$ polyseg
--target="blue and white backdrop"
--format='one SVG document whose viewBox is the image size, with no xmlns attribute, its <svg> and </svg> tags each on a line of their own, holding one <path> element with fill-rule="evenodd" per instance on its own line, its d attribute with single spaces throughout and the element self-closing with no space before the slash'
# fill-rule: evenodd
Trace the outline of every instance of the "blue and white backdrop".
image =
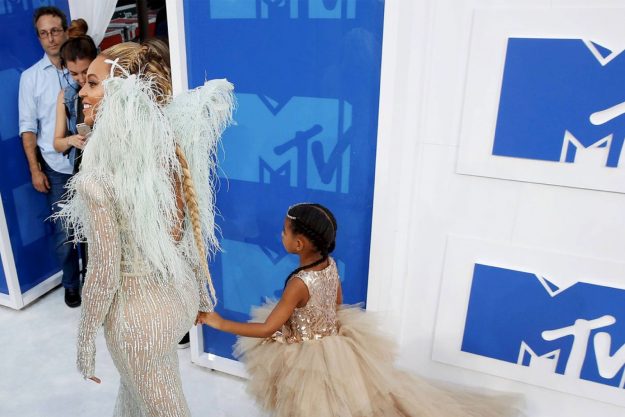
<svg viewBox="0 0 625 417">
<path fill-rule="evenodd" d="M 41 6 L 52 5 L 59 7 L 69 16 L 69 8 L 66 0 L 34 1 L 16 0 L 12 1 L 0 1 L 0 54 L 0 84 L 4 90 L 0 97 L 0 153 L 2 160 L 0 164 L 0 254 L 3 262 L 0 271 L 0 305 L 21 308 L 39 296 L 60 283 L 59 265 L 54 256 L 51 243 L 51 224 L 46 220 L 50 214 L 45 196 L 34 189 L 18 130 L 18 94 L 20 74 L 43 57 L 43 52 L 31 22 L 34 9 Z"/>
<path fill-rule="evenodd" d="M 476 10 L 474 17 L 462 122 L 458 167 L 459 173 L 625 193 L 625 90 L 614 87 L 622 84 L 625 61 L 623 38 L 625 30 L 620 23 L 622 14 L 608 9 L 561 9 L 507 10 Z"/>
<path fill-rule="evenodd" d="M 625 387 L 625 269 L 623 263 L 582 257 L 534 248 L 451 235 L 448 239 L 434 346 L 434 359 L 459 366 L 624 406 L 623 391 Z M 467 307 L 459 312 L 458 306 Z"/>
<path fill-rule="evenodd" d="M 281 244 L 280 233 L 287 208 L 297 202 L 310 201 L 322 203 L 334 212 L 339 224 L 335 257 L 341 274 L 346 303 L 365 302 L 367 288 L 376 146 L 383 15 L 383 2 L 357 0 L 289 0 L 189 1 L 184 2 L 184 40 L 186 47 L 186 73 L 190 89 L 212 78 L 227 78 L 234 84 L 238 105 L 234 125 L 226 131 L 220 156 L 220 188 L 217 196 L 223 251 L 212 260 L 211 268 L 220 302 L 218 311 L 228 318 L 246 320 L 251 307 L 262 303 L 265 297 L 279 297 L 285 278 L 297 265 L 297 258 L 286 254 Z M 216 367 L 232 358 L 233 336 L 205 328 L 194 341 L 195 361 Z"/>
<path fill-rule="evenodd" d="M 578 205 L 574 212 L 601 205 L 583 203 L 601 201 L 607 191 L 625 194 L 625 153 L 623 149 L 625 134 L 625 90 L 621 88 L 625 58 L 623 10 L 595 9 L 536 9 L 477 9 L 474 14 L 456 172 L 490 178 L 556 185 L 575 188 Z M 625 406 L 625 265 L 621 259 L 603 259 L 554 248 L 541 250 L 542 242 L 527 247 L 511 242 L 486 240 L 450 234 L 448 238 L 434 344 L 433 357 L 440 361 L 597 400 Z M 575 231 L 573 240 L 593 239 L 592 222 L 570 220 L 566 229 Z M 541 223 L 539 216 L 536 221 L 549 236 L 563 235 L 557 221 Z M 554 207 L 546 199 L 537 202 L 536 213 L 550 212 Z M 601 236 L 608 246 L 613 239 L 608 231 Z M 513 219 L 512 237 L 520 226 Z M 557 192 L 557 186 L 541 190 Z M 524 190 L 539 186 L 526 184 Z M 598 211 L 590 217 L 603 215 Z"/>
</svg>

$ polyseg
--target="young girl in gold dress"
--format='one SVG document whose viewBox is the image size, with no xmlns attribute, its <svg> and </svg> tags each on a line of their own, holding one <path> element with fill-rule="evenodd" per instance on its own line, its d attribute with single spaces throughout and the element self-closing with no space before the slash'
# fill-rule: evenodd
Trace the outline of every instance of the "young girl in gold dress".
<svg viewBox="0 0 625 417">
<path fill-rule="evenodd" d="M 235 355 L 242 357 L 250 377 L 249 390 L 264 409 L 280 417 L 397 417 L 401 416 L 424 417 L 497 417 L 518 415 L 510 397 L 496 397 L 437 387 L 424 379 L 402 372 L 394 367 L 393 343 L 379 333 L 368 315 L 357 306 L 343 306 L 341 286 L 335 261 L 328 255 L 334 250 L 337 223 L 332 213 L 322 205 L 304 203 L 290 207 L 287 212 L 281 239 L 288 253 L 298 254 L 301 265 L 287 277 L 283 295 L 277 304 L 268 304 L 253 312 L 253 322 L 241 323 L 223 319 L 216 313 L 199 313 L 197 321 L 220 330 L 243 336 L 235 346 Z"/>
</svg>

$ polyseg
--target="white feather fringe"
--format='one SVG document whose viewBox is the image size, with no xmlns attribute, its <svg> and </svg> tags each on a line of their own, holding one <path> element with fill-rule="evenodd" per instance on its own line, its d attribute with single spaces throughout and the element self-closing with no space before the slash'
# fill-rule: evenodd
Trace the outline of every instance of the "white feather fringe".
<svg viewBox="0 0 625 417">
<path fill-rule="evenodd" d="M 169 119 L 178 144 L 182 149 L 188 161 L 198 198 L 198 202 L 202 223 L 202 234 L 209 252 L 214 254 L 219 248 L 219 242 L 216 234 L 215 215 L 215 195 L 217 176 L 216 170 L 217 164 L 217 152 L 221 134 L 232 121 L 232 115 L 234 108 L 233 85 L 224 79 L 206 81 L 201 87 L 177 95 L 171 103 L 165 107 L 164 112 Z"/>
<path fill-rule="evenodd" d="M 176 243 L 170 233 L 177 227 L 176 198 L 173 179 L 181 174 L 181 167 L 175 153 L 175 144 L 179 144 L 187 157 L 196 187 L 201 214 L 203 236 L 211 253 L 218 249 L 214 220 L 216 152 L 220 135 L 231 121 L 234 101 L 231 84 L 225 80 L 208 81 L 203 87 L 179 95 L 164 109 L 158 105 L 151 87 L 151 80 L 134 75 L 110 78 L 104 81 L 105 96 L 99 106 L 92 134 L 84 150 L 80 172 L 70 180 L 63 209 L 55 216 L 60 218 L 75 231 L 74 241 L 85 241 L 91 233 L 90 216 L 85 203 L 78 190 L 80 182 L 89 183 L 95 181 L 110 190 L 118 213 L 128 228 L 129 238 L 135 243 L 141 254 L 160 274 L 163 279 L 180 279 L 192 272 L 190 267 L 199 265 L 198 251 L 195 246 L 190 225 L 186 226 L 185 242 Z"/>
</svg>

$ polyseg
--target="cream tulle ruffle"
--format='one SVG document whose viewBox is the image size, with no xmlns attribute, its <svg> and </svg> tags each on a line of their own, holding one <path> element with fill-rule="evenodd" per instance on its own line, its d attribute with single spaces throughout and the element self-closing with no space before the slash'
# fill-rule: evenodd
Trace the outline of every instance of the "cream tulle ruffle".
<svg viewBox="0 0 625 417">
<path fill-rule="evenodd" d="M 380 333 L 370 315 L 356 306 L 343 306 L 338 313 L 340 326 L 338 335 L 301 343 L 287 344 L 268 339 L 239 338 L 235 346 L 235 355 L 243 360 L 250 375 L 248 390 L 265 410 L 272 412 L 279 417 L 449 417 L 504 417 L 521 415 L 517 408 L 518 400 L 511 396 L 496 396 L 479 394 L 458 388 L 441 388 L 422 378 L 400 371 L 394 367 L 394 343 Z M 269 303 L 252 311 L 253 321 L 262 323 L 276 304 Z"/>
</svg>

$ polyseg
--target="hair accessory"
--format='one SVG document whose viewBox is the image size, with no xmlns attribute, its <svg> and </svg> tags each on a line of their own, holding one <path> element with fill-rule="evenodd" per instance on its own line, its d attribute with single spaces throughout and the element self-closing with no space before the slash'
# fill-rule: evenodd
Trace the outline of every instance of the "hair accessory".
<svg viewBox="0 0 625 417">
<path fill-rule="evenodd" d="M 287 212 L 286 217 L 292 220 L 296 220 L 297 219 L 296 217 L 289 214 L 290 210 L 294 208 L 301 205 L 309 205 L 313 203 L 307 202 L 301 202 L 291 205 L 287 210 Z"/>
<path fill-rule="evenodd" d="M 111 65 L 110 73 L 110 77 L 113 78 L 114 76 L 114 71 L 116 67 L 119 67 L 126 77 L 130 77 L 130 73 L 124 68 L 120 65 L 118 64 L 119 58 L 114 59 L 116 60 L 106 59 L 105 58 L 104 62 Z"/>
<path fill-rule="evenodd" d="M 304 204 L 306 203 L 296 203 L 298 204 L 291 205 L 287 210 L 286 217 L 290 219 L 291 220 L 295 220 L 297 219 L 296 216 L 294 216 L 288 213 L 293 209 L 293 208 L 300 205 Z"/>
</svg>

